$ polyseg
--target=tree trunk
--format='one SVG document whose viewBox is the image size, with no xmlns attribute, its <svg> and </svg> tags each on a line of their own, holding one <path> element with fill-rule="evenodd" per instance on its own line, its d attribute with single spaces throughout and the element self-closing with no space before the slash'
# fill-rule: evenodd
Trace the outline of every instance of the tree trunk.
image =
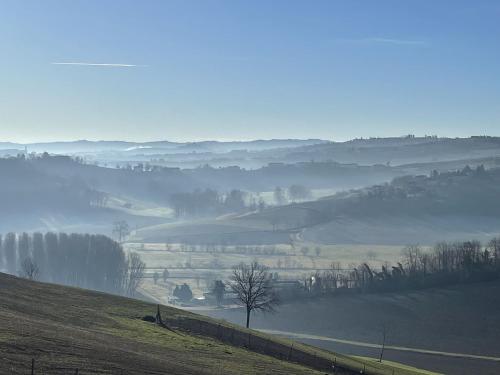
<svg viewBox="0 0 500 375">
<path fill-rule="evenodd" d="M 247 308 L 246 321 L 246 328 L 249 328 L 250 314 L 251 310 Z"/>
<path fill-rule="evenodd" d="M 157 307 L 156 320 L 155 318 L 156 322 L 156 324 L 161 325 L 163 325 L 162 319 L 161 317 L 160 308 L 158 304 Z"/>
<path fill-rule="evenodd" d="M 379 360 L 380 364 L 382 361 L 385 348 L 386 336 L 386 329 L 384 325 L 383 330 L 383 340 L 380 355 Z"/>
</svg>

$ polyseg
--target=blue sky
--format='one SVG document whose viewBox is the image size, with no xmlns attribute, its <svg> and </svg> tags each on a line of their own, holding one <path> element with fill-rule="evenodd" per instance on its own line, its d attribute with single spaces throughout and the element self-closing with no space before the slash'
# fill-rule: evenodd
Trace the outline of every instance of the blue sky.
<svg viewBox="0 0 500 375">
<path fill-rule="evenodd" d="M 363 136 L 395 136 L 409 133 L 460 136 L 479 134 L 500 135 L 500 1 L 422 0 L 237 1 L 99 0 L 0 0 L 0 141 L 8 140 L 21 142 L 77 139 L 178 140 L 282 138 L 323 138 L 340 140 Z M 83 64 L 121 64 L 137 66 L 108 66 Z M 82 65 L 66 65 L 53 63 L 78 63 Z"/>
</svg>

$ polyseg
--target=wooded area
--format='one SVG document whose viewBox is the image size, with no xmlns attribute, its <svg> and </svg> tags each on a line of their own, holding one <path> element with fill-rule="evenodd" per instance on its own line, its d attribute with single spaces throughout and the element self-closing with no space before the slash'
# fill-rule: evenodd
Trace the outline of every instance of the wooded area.
<svg viewBox="0 0 500 375">
<path fill-rule="evenodd" d="M 12 232 L 0 237 L 0 268 L 9 273 L 32 279 L 66 285 L 74 286 L 118 294 L 134 295 L 141 279 L 143 276 L 144 264 L 135 253 L 126 254 L 119 243 L 103 235 L 55 233 L 25 233 L 17 234 Z"/>
<path fill-rule="evenodd" d="M 403 251 L 401 262 L 394 265 L 386 264 L 378 271 L 371 268 L 366 262 L 350 269 L 344 269 L 340 263 L 332 264 L 331 270 L 314 274 L 306 280 L 305 286 L 307 291 L 314 294 L 324 294 L 348 292 L 374 293 L 379 292 L 389 292 L 420 289 L 466 283 L 496 280 L 500 278 L 500 238 L 494 238 L 484 246 L 478 241 L 470 241 L 449 243 L 443 242 L 436 244 L 432 250 L 426 251 L 418 246 L 407 246 Z"/>
</svg>

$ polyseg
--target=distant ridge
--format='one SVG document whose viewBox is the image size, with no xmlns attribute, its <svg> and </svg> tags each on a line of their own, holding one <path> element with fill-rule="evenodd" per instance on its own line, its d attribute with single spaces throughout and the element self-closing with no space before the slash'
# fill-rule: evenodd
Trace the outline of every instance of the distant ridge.
<svg viewBox="0 0 500 375">
<path fill-rule="evenodd" d="M 330 141 L 318 139 L 271 139 L 269 140 L 233 141 L 218 141 L 212 140 L 192 142 L 173 142 L 165 140 L 142 142 L 136 142 L 115 140 L 109 141 L 104 140 L 92 141 L 86 140 L 64 141 L 24 143 L 0 142 L 0 149 L 23 149 L 26 145 L 31 152 L 69 153 L 95 152 L 114 151 L 124 151 L 136 148 L 151 148 L 156 150 L 171 151 L 175 150 L 180 151 L 184 150 L 197 151 L 227 152 L 233 149 L 262 150 L 277 148 L 306 146 L 311 145 L 325 143 Z"/>
</svg>

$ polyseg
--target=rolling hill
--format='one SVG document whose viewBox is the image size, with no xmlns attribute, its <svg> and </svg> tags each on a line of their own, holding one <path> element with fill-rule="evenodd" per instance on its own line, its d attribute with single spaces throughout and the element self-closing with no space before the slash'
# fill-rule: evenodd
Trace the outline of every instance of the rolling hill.
<svg viewBox="0 0 500 375">
<path fill-rule="evenodd" d="M 412 243 L 432 245 L 439 241 L 450 241 L 471 239 L 488 240 L 500 232 L 500 168 L 484 169 L 481 165 L 474 169 L 467 166 L 461 170 L 441 173 L 434 171 L 431 175 L 405 176 L 396 178 L 390 183 L 342 192 L 319 200 L 269 208 L 262 211 L 244 215 L 220 218 L 215 220 L 145 228 L 138 233 L 145 240 L 160 242 L 170 238 L 176 241 L 199 242 L 206 236 L 208 242 L 215 243 L 267 243 L 286 243 L 296 239 L 326 244 L 406 245 Z"/>
<path fill-rule="evenodd" d="M 94 165 L 67 156 L 42 154 L 0 159 L 0 207 L 10 215 L 9 220 L 0 220 L 0 230 L 63 230 L 91 231 L 109 234 L 112 221 L 127 220 L 135 229 L 171 222 L 168 211 L 175 193 L 214 189 L 223 194 L 234 188 L 254 194 L 272 192 L 276 186 L 288 187 L 293 184 L 302 184 L 311 189 L 326 189 L 332 192 L 353 189 L 357 190 L 325 198 L 317 202 L 308 202 L 269 209 L 259 213 L 208 222 L 177 225 L 158 231 L 159 227 L 145 230 L 141 236 L 147 241 L 165 241 L 170 238 L 196 243 L 205 237 L 208 242 L 249 243 L 283 243 L 298 234 L 307 241 L 330 244 L 347 243 L 371 244 L 375 243 L 402 244 L 425 241 L 430 243 L 443 239 L 461 239 L 461 234 L 483 237 L 491 236 L 499 225 L 495 203 L 498 199 L 498 173 L 493 172 L 498 165 L 499 142 L 495 137 L 475 137 L 464 139 L 426 138 L 393 138 L 317 144 L 292 148 L 311 150 L 321 149 L 341 151 L 358 162 L 364 162 L 360 156 L 373 159 L 369 165 L 345 164 L 321 156 L 317 162 L 312 156 L 307 162 L 290 163 L 293 158 L 285 158 L 286 163 L 272 163 L 264 167 L 249 170 L 236 166 L 217 168 L 208 166 L 191 169 L 167 168 L 153 164 L 141 163 L 112 168 Z M 413 164 L 393 166 L 376 164 L 379 150 L 391 150 Z M 272 150 L 277 157 L 292 144 L 298 146 L 301 142 L 264 142 L 264 145 L 285 147 Z M 482 162 L 491 169 L 481 175 L 473 173 L 474 169 L 462 170 L 468 161 L 476 168 Z M 438 175 L 405 177 L 434 170 Z M 113 143 L 105 147 L 129 147 L 129 144 Z M 374 184 L 383 184 L 393 178 L 394 183 L 363 188 Z M 79 142 L 92 148 L 101 144 Z M 269 151 L 259 150 L 252 158 Z M 459 169 L 464 173 L 456 174 L 449 169 Z M 159 143 L 163 148 L 170 144 Z"/>
<path fill-rule="evenodd" d="M 465 138 L 442 138 L 433 136 L 417 137 L 411 135 L 403 137 L 355 139 L 344 142 L 333 142 L 303 146 L 288 150 L 283 150 L 281 154 L 274 153 L 276 159 L 286 159 L 290 161 L 318 160 L 334 160 L 340 163 L 357 163 L 363 165 L 385 164 L 399 165 L 418 162 L 423 163 L 429 163 L 441 161 L 448 161 L 498 156 L 500 151 L 500 137 L 476 136 Z"/>
<path fill-rule="evenodd" d="M 29 281 L 0 273 L 0 374 L 24 374 L 30 371 L 33 359 L 37 373 L 64 374 L 75 373 L 78 368 L 80 374 L 227 374 L 321 374 L 331 368 L 332 362 L 337 364 L 339 374 L 355 374 L 364 368 L 367 374 L 381 374 L 414 375 L 427 373 L 416 369 L 400 367 L 389 364 L 379 364 L 370 360 L 339 355 L 309 346 L 281 339 L 187 312 L 162 306 L 160 310 L 167 328 L 148 321 L 144 317 L 154 315 L 157 307 L 150 303 L 84 290 Z"/>
<path fill-rule="evenodd" d="M 362 165 L 387 164 L 398 165 L 417 162 L 451 161 L 460 159 L 499 156 L 500 152 L 500 137 L 478 136 L 463 138 L 443 138 L 432 136 L 419 137 L 411 136 L 399 137 L 355 139 L 343 142 L 314 139 L 279 139 L 230 142 L 205 141 L 184 143 L 164 141 L 142 142 L 107 141 L 90 141 L 84 140 L 68 142 L 57 142 L 22 144 L 0 142 L 0 150 L 23 150 L 27 146 L 29 151 L 88 156 L 106 162 L 129 160 L 147 161 L 150 156 L 157 158 L 174 156 L 178 159 L 185 159 L 181 156 L 196 152 L 201 157 L 199 165 L 203 165 L 203 159 L 208 160 L 223 156 L 232 156 L 233 151 L 246 151 L 250 154 L 243 155 L 245 159 L 251 159 L 254 164 L 264 165 L 268 162 L 282 162 L 325 161 L 331 160 L 341 163 L 357 163 Z"/>
</svg>

